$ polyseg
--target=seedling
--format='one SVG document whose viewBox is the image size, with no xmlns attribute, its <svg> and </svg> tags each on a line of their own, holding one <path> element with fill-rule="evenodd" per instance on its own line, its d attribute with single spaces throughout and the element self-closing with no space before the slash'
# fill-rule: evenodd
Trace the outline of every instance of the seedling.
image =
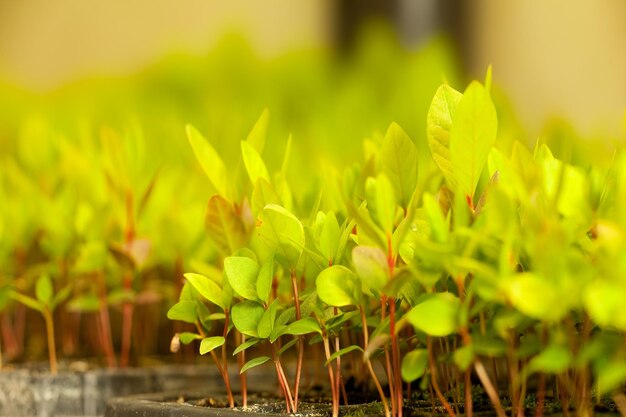
<svg viewBox="0 0 626 417">
<path fill-rule="evenodd" d="M 53 313 L 57 306 L 69 297 L 71 290 L 71 286 L 67 286 L 55 293 L 52 281 L 49 275 L 45 274 L 39 277 L 36 283 L 35 292 L 35 298 L 29 296 L 13 290 L 10 293 L 10 297 L 28 307 L 40 312 L 45 321 L 50 370 L 53 375 L 58 373 L 57 363 L 55 339 Z"/>
</svg>

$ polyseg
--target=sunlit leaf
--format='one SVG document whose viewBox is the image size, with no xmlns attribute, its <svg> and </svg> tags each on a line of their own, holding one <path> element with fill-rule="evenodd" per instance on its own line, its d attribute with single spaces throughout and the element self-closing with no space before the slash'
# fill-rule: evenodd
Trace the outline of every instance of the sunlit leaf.
<svg viewBox="0 0 626 417">
<path fill-rule="evenodd" d="M 454 188 L 456 184 L 456 180 L 453 173 L 449 143 L 450 132 L 456 108 L 462 96 L 462 94 L 446 84 L 440 86 L 432 100 L 427 117 L 427 135 L 429 147 L 434 160 L 444 176 Z"/>
<path fill-rule="evenodd" d="M 262 305 L 255 301 L 247 300 L 236 304 L 232 307 L 231 314 L 232 321 L 234 325 L 239 332 L 252 337 L 258 337 L 258 333 L 257 330 L 262 317 L 265 311 Z"/>
<path fill-rule="evenodd" d="M 428 353 L 426 349 L 415 349 L 405 354 L 402 360 L 401 371 L 402 379 L 406 382 L 412 382 L 424 375 L 428 366 Z"/>
<path fill-rule="evenodd" d="M 240 370 L 240 374 L 242 374 L 249 370 L 253 368 L 261 365 L 271 360 L 271 358 L 267 356 L 260 356 L 262 357 L 257 357 L 252 359 L 244 364 Z"/>
<path fill-rule="evenodd" d="M 203 355 L 210 352 L 215 349 L 221 346 L 225 343 L 225 338 L 221 336 L 213 336 L 202 339 L 199 349 L 200 354 Z"/>
<path fill-rule="evenodd" d="M 186 129 L 188 139 L 197 159 L 216 191 L 224 198 L 229 198 L 228 179 L 227 170 L 222 160 L 219 155 L 206 139 L 191 125 L 187 125 Z"/>
<path fill-rule="evenodd" d="M 222 289 L 215 282 L 203 275 L 194 273 L 187 273 L 183 275 L 187 281 L 198 291 L 198 293 L 211 302 L 223 309 L 226 307 L 222 297 Z"/>
<path fill-rule="evenodd" d="M 262 158 L 252 145 L 246 141 L 241 141 L 241 147 L 242 157 L 249 177 L 253 185 L 260 178 L 262 178 L 269 182 L 270 180 L 268 172 Z"/>
<path fill-rule="evenodd" d="M 384 138 L 380 156 L 383 171 L 390 181 L 394 188 L 396 198 L 402 207 L 407 208 L 417 185 L 418 163 L 417 149 L 404 130 L 397 123 L 392 123 L 388 129 Z"/>
<path fill-rule="evenodd" d="M 360 282 L 354 273 L 349 269 L 340 265 L 334 265 L 322 271 L 318 276 L 316 280 L 316 286 L 319 299 L 331 306 L 340 307 L 351 305 L 359 305 L 361 294 Z"/>
<path fill-rule="evenodd" d="M 456 108 L 449 136 L 449 147 L 452 170 L 457 184 L 457 191 L 468 198 L 473 199 L 477 185 L 491 148 L 495 142 L 497 131 L 497 117 L 495 108 L 486 89 L 479 83 L 474 81 L 466 89 Z"/>
<path fill-rule="evenodd" d="M 352 252 L 352 259 L 356 272 L 360 279 L 365 289 L 369 290 L 371 289 L 380 292 L 387 282 L 389 278 L 389 268 L 386 255 L 380 248 L 363 246 L 356 246 Z"/>
<path fill-rule="evenodd" d="M 325 217 L 320 236 L 320 250 L 327 260 L 333 261 L 337 254 L 338 244 L 339 246 L 340 232 L 339 226 L 335 214 L 331 210 Z"/>
<path fill-rule="evenodd" d="M 267 134 L 269 119 L 269 111 L 266 107 L 262 112 L 259 118 L 248 135 L 246 140 L 260 155 L 263 152 L 265 144 Z"/>
<path fill-rule="evenodd" d="M 209 238 L 216 243 L 219 249 L 225 254 L 229 254 L 246 245 L 247 239 L 247 235 L 244 224 L 239 216 L 235 212 L 231 204 L 227 200 L 217 195 L 210 198 L 208 205 L 205 224 L 207 229 Z"/>
<path fill-rule="evenodd" d="M 415 328 L 432 336 L 446 336 L 455 332 L 458 328 L 459 312 L 461 304 L 458 298 L 450 293 L 438 293 L 429 296 L 423 301 L 412 308 L 406 316 L 409 321 Z"/>
<path fill-rule="evenodd" d="M 199 340 L 203 338 L 201 335 L 195 333 L 187 332 L 183 332 L 178 334 L 179 339 L 181 343 L 187 345 L 194 341 L 195 340 Z"/>
<path fill-rule="evenodd" d="M 266 303 L 269 301 L 270 293 L 274 276 L 274 253 L 261 265 L 261 267 L 257 279 L 256 284 L 256 288 L 257 294 L 260 300 Z"/>
<path fill-rule="evenodd" d="M 37 300 L 46 306 L 50 307 L 54 291 L 52 281 L 49 275 L 43 273 L 36 282 L 35 292 Z"/>
<path fill-rule="evenodd" d="M 255 261 L 247 257 L 237 256 L 232 256 L 224 259 L 224 271 L 232 288 L 237 294 L 246 299 L 253 300 L 259 299 L 256 290 L 257 278 L 259 271 L 259 266 Z"/>
<path fill-rule="evenodd" d="M 298 335 L 303 335 L 311 333 L 321 333 L 321 329 L 319 323 L 314 319 L 310 317 L 306 317 L 289 324 L 285 330 L 283 334 Z"/>
<path fill-rule="evenodd" d="M 167 315 L 168 319 L 173 320 L 177 320 L 192 324 L 195 323 L 198 318 L 195 301 L 180 301 L 173 306 L 168 310 Z"/>
<path fill-rule="evenodd" d="M 282 207 L 274 204 L 269 204 L 260 212 L 257 228 L 260 239 L 265 243 L 270 250 L 275 251 L 277 259 L 286 266 L 292 270 L 294 270 L 303 251 L 305 241 L 304 231 L 303 227 L 297 217 Z"/>
</svg>

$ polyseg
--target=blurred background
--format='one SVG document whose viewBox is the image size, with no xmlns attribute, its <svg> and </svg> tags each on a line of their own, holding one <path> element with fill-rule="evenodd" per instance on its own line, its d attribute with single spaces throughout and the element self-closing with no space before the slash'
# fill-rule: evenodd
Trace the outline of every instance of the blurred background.
<svg viewBox="0 0 626 417">
<path fill-rule="evenodd" d="M 131 2 L 96 0 L 85 2 L 81 0 L 30 0 L 26 1 L 0 0 L 0 73 L 5 81 L 38 93 L 53 91 L 76 80 L 97 76 L 119 76 L 133 73 L 154 65 L 165 56 L 175 53 L 198 56 L 204 55 L 223 39 L 225 34 L 236 33 L 246 39 L 254 53 L 265 59 L 272 59 L 295 50 L 322 48 L 344 54 L 352 51 L 364 23 L 372 18 L 389 23 L 404 49 L 409 51 L 419 49 L 434 35 L 444 34 L 450 40 L 462 79 L 482 78 L 488 64 L 493 64 L 495 81 L 507 96 L 526 127 L 535 135 L 550 116 L 562 116 L 584 133 L 620 133 L 626 101 L 626 3 L 621 0 L 498 1 L 410 0 L 304 0 L 293 2 L 285 0 L 249 1 L 184 0 L 174 3 L 167 0 L 139 0 Z"/>
</svg>

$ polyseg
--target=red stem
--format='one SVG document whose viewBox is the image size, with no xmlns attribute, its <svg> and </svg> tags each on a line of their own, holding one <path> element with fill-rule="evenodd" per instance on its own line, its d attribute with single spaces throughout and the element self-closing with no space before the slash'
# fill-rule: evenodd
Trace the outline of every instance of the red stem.
<svg viewBox="0 0 626 417">
<path fill-rule="evenodd" d="M 303 336 L 298 336 L 298 356 L 295 379 L 294 394 L 294 404 L 293 411 L 294 413 L 298 411 L 298 404 L 299 388 L 302 370 L 303 356 L 304 351 L 303 340 Z M 301 312 L 300 307 L 298 286 L 297 281 L 297 277 L 295 271 L 291 271 L 292 288 L 296 313 L 297 320 L 301 320 Z"/>
<path fill-rule="evenodd" d="M 395 392 L 392 394 L 396 396 L 397 408 L 397 416 L 402 417 L 403 398 L 402 393 L 402 384 L 400 372 L 399 346 L 398 343 L 395 326 L 395 321 L 396 305 L 394 297 L 389 298 L 390 308 L 390 326 L 392 353 L 394 382 Z"/>
</svg>

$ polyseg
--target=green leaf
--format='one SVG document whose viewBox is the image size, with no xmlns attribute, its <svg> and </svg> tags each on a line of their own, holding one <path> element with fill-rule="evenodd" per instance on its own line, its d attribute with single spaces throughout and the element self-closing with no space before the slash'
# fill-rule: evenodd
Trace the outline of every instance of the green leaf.
<svg viewBox="0 0 626 417">
<path fill-rule="evenodd" d="M 245 342 L 240 344 L 233 352 L 233 356 L 234 356 L 241 352 L 246 350 L 251 347 L 259 343 L 262 339 L 254 338 L 250 339 Z"/>
<path fill-rule="evenodd" d="M 386 255 L 379 247 L 356 246 L 352 252 L 352 259 L 356 272 L 362 283 L 365 291 L 373 290 L 380 292 L 387 283 L 389 276 L 389 268 Z"/>
<path fill-rule="evenodd" d="M 73 283 L 70 283 L 64 287 L 56 293 L 52 299 L 51 305 L 50 308 L 52 310 L 56 309 L 57 306 L 67 300 L 71 294 L 71 292 L 73 288 Z"/>
<path fill-rule="evenodd" d="M 472 199 L 477 185 L 491 148 L 495 143 L 497 132 L 497 116 L 495 108 L 486 89 L 479 83 L 474 81 L 466 89 L 456 108 L 449 137 L 449 145 L 452 170 L 457 184 L 457 192 Z"/>
<path fill-rule="evenodd" d="M 427 134 L 428 144 L 434 161 L 450 184 L 455 188 L 456 182 L 455 177 L 453 173 L 449 143 L 450 132 L 456 108 L 463 95 L 449 86 L 444 84 L 439 87 L 431 103 L 427 117 Z"/>
<path fill-rule="evenodd" d="M 558 374 L 567 370 L 572 360 L 572 355 L 568 347 L 555 344 L 552 344 L 542 350 L 538 355 L 531 359 L 528 365 L 528 370 L 531 372 L 542 372 L 552 374 Z"/>
<path fill-rule="evenodd" d="M 123 288 L 116 288 L 107 294 L 107 303 L 110 305 L 120 305 L 126 303 L 130 303 L 134 302 L 136 294 L 133 289 Z"/>
<path fill-rule="evenodd" d="M 269 182 L 270 178 L 266 167 L 262 158 L 252 145 L 245 141 L 241 141 L 241 148 L 242 156 L 249 178 L 254 185 L 260 177 Z"/>
<path fill-rule="evenodd" d="M 231 318 L 234 325 L 239 332 L 252 337 L 258 337 L 258 333 L 257 331 L 261 319 L 265 311 L 262 305 L 255 301 L 247 300 L 233 306 L 231 313 Z"/>
<path fill-rule="evenodd" d="M 374 222 L 364 204 L 357 208 L 351 202 L 347 203 L 348 212 L 354 219 L 357 225 L 358 236 L 363 235 L 382 248 L 387 248 L 387 243 L 385 234 Z"/>
<path fill-rule="evenodd" d="M 228 172 L 222 160 L 216 151 L 204 137 L 191 125 L 187 125 L 186 129 L 188 139 L 196 157 L 211 183 L 218 193 L 220 195 L 225 198 L 230 198 L 228 187 Z"/>
<path fill-rule="evenodd" d="M 276 316 L 278 307 L 278 300 L 274 300 L 264 312 L 259 322 L 257 330 L 259 338 L 266 339 L 271 335 L 276 320 Z"/>
<path fill-rule="evenodd" d="M 260 239 L 266 244 L 269 249 L 275 251 L 277 259 L 292 271 L 294 270 L 303 251 L 305 240 L 304 230 L 302 225 L 298 219 L 288 211 L 282 207 L 274 204 L 269 204 L 263 208 L 259 216 L 259 220 L 257 224 Z"/>
<path fill-rule="evenodd" d="M 625 289 L 623 285 L 618 287 L 613 283 L 601 281 L 596 281 L 589 284 L 583 292 L 583 302 L 587 311 L 593 320 L 599 325 L 603 327 L 613 326 L 622 330 L 626 330 L 626 309 L 624 309 L 624 299 L 623 295 Z"/>
<path fill-rule="evenodd" d="M 243 222 L 229 202 L 220 196 L 216 195 L 210 198 L 208 205 L 205 223 L 208 233 L 209 238 L 216 244 L 223 254 L 230 254 L 246 245 L 248 238 Z"/>
<path fill-rule="evenodd" d="M 50 308 L 54 291 L 52 281 L 49 275 L 43 273 L 36 282 L 35 295 L 36 293 L 36 299 L 44 305 Z"/>
<path fill-rule="evenodd" d="M 256 290 L 256 284 L 259 268 L 257 262 L 247 257 L 232 256 L 224 259 L 224 270 L 231 286 L 236 293 L 245 299 L 254 300 L 259 299 Z"/>
<path fill-rule="evenodd" d="M 454 362 L 462 372 L 463 371 L 467 370 L 471 365 L 474 359 L 474 350 L 472 345 L 467 345 L 459 348 L 453 353 L 453 358 Z"/>
<path fill-rule="evenodd" d="M 423 376 L 427 370 L 428 364 L 428 351 L 425 349 L 416 349 L 406 353 L 402 361 L 401 372 L 403 380 L 410 383 Z"/>
<path fill-rule="evenodd" d="M 556 322 L 566 315 L 568 311 L 568 304 L 563 302 L 561 293 L 552 283 L 536 273 L 531 272 L 516 274 L 502 283 L 511 303 L 516 309 L 530 317 L 540 320 Z"/>
<path fill-rule="evenodd" d="M 626 363 L 622 361 L 614 361 L 604 366 L 597 372 L 596 385 L 599 396 L 611 392 L 623 384 L 626 379 Z"/>
<path fill-rule="evenodd" d="M 268 303 L 274 275 L 274 260 L 275 256 L 273 252 L 270 257 L 268 257 L 261 267 L 257 278 L 256 285 L 256 289 L 259 299 L 265 303 Z"/>
<path fill-rule="evenodd" d="M 173 320 L 177 320 L 192 324 L 194 324 L 198 318 L 198 315 L 196 309 L 196 301 L 180 301 L 174 305 L 168 310 L 167 315 L 168 319 Z"/>
<path fill-rule="evenodd" d="M 382 166 L 382 170 L 389 179 L 394 188 L 394 191 L 400 205 L 406 209 L 408 206 L 417 185 L 418 173 L 418 156 L 416 147 L 403 129 L 397 123 L 392 123 L 388 129 L 384 138 L 380 156 Z"/>
<path fill-rule="evenodd" d="M 449 240 L 450 230 L 449 222 L 444 216 L 442 211 L 439 205 L 433 196 L 427 193 L 425 193 L 422 198 L 427 221 L 430 227 L 433 240 L 438 243 L 445 243 Z"/>
<path fill-rule="evenodd" d="M 359 305 L 361 296 L 360 282 L 354 273 L 349 269 L 344 266 L 338 265 L 334 265 L 322 271 L 318 276 L 316 280 L 316 286 L 319 299 L 330 306 L 339 307 L 354 305 Z"/>
<path fill-rule="evenodd" d="M 263 151 L 267 134 L 269 118 L 269 110 L 265 108 L 256 122 L 246 139 L 247 144 L 248 142 L 260 155 Z"/>
<path fill-rule="evenodd" d="M 409 321 L 415 328 L 432 336 L 446 336 L 455 332 L 458 327 L 458 317 L 461 304 L 458 298 L 450 293 L 438 293 L 426 297 L 425 300 L 413 307 L 406 316 Z"/>
<path fill-rule="evenodd" d="M 313 333 L 317 333 L 322 334 L 321 329 L 319 324 L 316 320 L 311 317 L 306 317 L 289 324 L 283 333 L 293 335 L 303 335 Z"/>
<path fill-rule="evenodd" d="M 261 178 L 260 178 L 254 183 L 251 198 L 251 203 L 253 214 L 258 215 L 266 205 L 271 204 L 281 205 L 281 199 L 273 186 L 267 181 Z"/>
<path fill-rule="evenodd" d="M 340 350 L 335 352 L 326 360 L 325 365 L 326 366 L 331 362 L 344 355 L 353 351 L 357 350 L 361 352 L 364 352 L 363 348 L 357 345 L 352 345 L 341 349 Z"/>
<path fill-rule="evenodd" d="M 367 207 L 377 225 L 391 237 L 397 208 L 395 195 L 393 187 L 386 175 L 381 173 L 375 178 L 369 177 L 366 181 L 366 195 L 368 204 Z"/>
<path fill-rule="evenodd" d="M 44 304 L 37 300 L 13 290 L 10 291 L 10 297 L 14 300 L 30 308 L 43 313 L 44 309 L 46 308 Z"/>
<path fill-rule="evenodd" d="M 179 339 L 182 344 L 187 345 L 194 341 L 194 340 L 198 340 L 202 339 L 202 336 L 198 334 L 190 332 L 183 332 L 178 334 Z"/>
<path fill-rule="evenodd" d="M 226 308 L 222 298 L 222 289 L 213 281 L 204 275 L 193 273 L 187 273 L 183 275 L 187 281 L 197 290 L 199 294 L 223 310 Z"/>
<path fill-rule="evenodd" d="M 71 311 L 90 312 L 94 312 L 98 311 L 101 307 L 101 302 L 98 296 L 94 294 L 89 293 L 87 294 L 81 295 L 71 300 L 68 304 L 68 310 Z"/>
<path fill-rule="evenodd" d="M 200 354 L 203 355 L 210 352 L 215 349 L 221 346 L 225 343 L 225 338 L 221 336 L 213 336 L 202 339 L 199 349 Z"/>
<path fill-rule="evenodd" d="M 261 365 L 269 361 L 271 358 L 267 356 L 260 356 L 262 357 L 257 357 L 252 359 L 244 364 L 240 370 L 240 374 L 242 374 L 250 369 Z"/>
<path fill-rule="evenodd" d="M 319 246 L 322 253 L 327 261 L 334 261 L 337 254 L 341 232 L 334 212 L 330 211 L 325 217 L 320 236 Z"/>
<path fill-rule="evenodd" d="M 283 345 L 279 351 L 278 352 L 278 356 L 280 356 L 285 352 L 295 345 L 298 341 L 298 338 L 293 338 L 292 340 Z"/>
</svg>

